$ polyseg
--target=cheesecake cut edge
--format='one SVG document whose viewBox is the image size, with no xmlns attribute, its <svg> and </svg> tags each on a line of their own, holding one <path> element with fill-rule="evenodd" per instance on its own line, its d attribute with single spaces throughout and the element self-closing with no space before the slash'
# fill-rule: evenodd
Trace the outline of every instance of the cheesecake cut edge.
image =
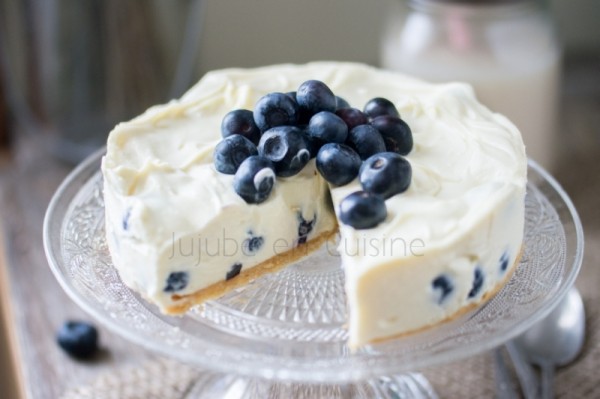
<svg viewBox="0 0 600 399">
<path fill-rule="evenodd" d="M 335 229 L 325 232 L 301 245 L 291 249 L 281 254 L 266 260 L 246 270 L 241 271 L 239 275 L 229 280 L 220 281 L 190 294 L 183 295 L 171 294 L 171 300 L 179 302 L 175 305 L 160 308 L 163 313 L 170 315 L 180 315 L 186 312 L 194 306 L 199 305 L 208 300 L 218 298 L 235 289 L 246 285 L 251 281 L 269 273 L 273 273 L 281 270 L 304 257 L 317 250 L 325 243 L 334 239 L 338 232 L 337 226 Z"/>
<path fill-rule="evenodd" d="M 497 283 L 492 289 L 485 291 L 479 299 L 471 302 L 459 308 L 455 312 L 443 319 L 437 321 L 431 324 L 425 325 L 415 329 L 388 336 L 372 339 L 365 343 L 355 344 L 349 341 L 349 347 L 354 351 L 366 345 L 384 343 L 391 340 L 411 336 L 451 322 L 476 309 L 486 304 L 502 290 L 512 278 L 520 263 L 524 250 L 524 245 L 523 243 L 512 266 L 506 272 L 504 278 Z"/>
</svg>

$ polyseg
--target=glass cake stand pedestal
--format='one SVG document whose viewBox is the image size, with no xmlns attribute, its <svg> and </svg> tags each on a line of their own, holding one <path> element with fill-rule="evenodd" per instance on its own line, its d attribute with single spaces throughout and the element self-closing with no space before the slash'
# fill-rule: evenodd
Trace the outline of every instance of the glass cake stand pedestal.
<svg viewBox="0 0 600 399">
<path fill-rule="evenodd" d="M 192 309 L 182 317 L 165 316 L 123 284 L 112 262 L 105 240 L 102 180 L 99 168 L 103 150 L 90 157 L 70 174 L 58 190 L 48 208 L 44 226 L 44 245 L 51 269 L 67 294 L 86 311 L 105 326 L 135 343 L 206 370 L 187 397 L 208 398 L 430 398 L 437 396 L 423 376 L 410 371 L 467 357 L 494 348 L 521 333 L 550 312 L 572 286 L 581 265 L 583 249 L 582 227 L 571 201 L 553 178 L 533 162 L 529 162 L 524 245 L 521 261 L 507 285 L 489 301 L 476 309 L 453 320 L 416 334 L 371 345 L 352 352 L 346 345 L 347 332 L 344 326 L 347 317 L 343 275 L 338 258 L 333 258 L 327 250 L 318 251 L 277 273 L 264 276 L 218 299 Z"/>
</svg>

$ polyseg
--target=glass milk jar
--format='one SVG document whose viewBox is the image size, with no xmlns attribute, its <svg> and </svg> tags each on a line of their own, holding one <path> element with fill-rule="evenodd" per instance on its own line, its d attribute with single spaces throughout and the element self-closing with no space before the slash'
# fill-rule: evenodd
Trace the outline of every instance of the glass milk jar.
<svg viewBox="0 0 600 399">
<path fill-rule="evenodd" d="M 548 168 L 552 168 L 556 155 L 561 52 L 553 22 L 543 2 L 532 0 L 409 0 L 390 15 L 382 42 L 382 67 L 400 71 L 434 82 L 465 81 L 474 85 L 478 99 L 492 110 L 503 114 L 515 123 L 523 135 L 529 156 Z"/>
</svg>

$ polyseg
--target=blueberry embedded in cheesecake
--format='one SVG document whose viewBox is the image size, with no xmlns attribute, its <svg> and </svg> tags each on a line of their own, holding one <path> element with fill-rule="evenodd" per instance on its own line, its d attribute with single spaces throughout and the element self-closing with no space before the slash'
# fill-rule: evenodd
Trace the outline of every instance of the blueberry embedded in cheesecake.
<svg viewBox="0 0 600 399">
<path fill-rule="evenodd" d="M 398 74 L 350 63 L 314 63 L 305 65 L 281 65 L 247 70 L 233 69 L 211 72 L 179 100 L 151 109 L 139 117 L 116 127 L 110 135 L 103 164 L 107 237 L 113 260 L 124 282 L 168 313 L 177 313 L 271 271 L 278 270 L 339 232 L 341 260 L 345 273 L 349 313 L 349 345 L 354 347 L 433 326 L 484 300 L 501 287 L 515 267 L 523 235 L 526 158 L 519 132 L 509 121 L 478 104 L 469 85 L 458 84 L 432 85 Z M 368 249 L 360 248 L 361 241 L 373 244 Z"/>
</svg>

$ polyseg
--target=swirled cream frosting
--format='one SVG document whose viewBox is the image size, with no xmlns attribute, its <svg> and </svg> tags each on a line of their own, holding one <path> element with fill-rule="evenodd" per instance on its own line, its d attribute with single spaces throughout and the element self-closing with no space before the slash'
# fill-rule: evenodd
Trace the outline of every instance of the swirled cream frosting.
<svg viewBox="0 0 600 399">
<path fill-rule="evenodd" d="M 178 313 L 207 298 L 217 296 L 266 272 L 275 270 L 316 248 L 338 231 L 336 216 L 342 198 L 361 188 L 357 180 L 341 187 L 330 186 L 318 175 L 313 160 L 295 177 L 279 178 L 267 202 L 247 205 L 233 190 L 233 176 L 217 172 L 213 164 L 213 149 L 221 139 L 220 126 L 223 116 L 234 108 L 252 109 L 258 99 L 269 92 L 291 92 L 308 79 L 320 80 L 358 109 L 373 97 L 383 97 L 392 101 L 413 131 L 414 148 L 407 157 L 413 169 L 412 183 L 407 191 L 386 200 L 388 218 L 374 229 L 360 230 L 339 223 L 339 256 L 345 273 L 349 315 L 349 344 L 353 347 L 425 328 L 445 320 L 482 301 L 502 286 L 518 261 L 524 228 L 524 203 L 527 163 L 521 135 L 512 123 L 478 103 L 471 87 L 463 83 L 431 84 L 402 75 L 352 63 L 319 62 L 302 65 L 280 65 L 251 69 L 229 69 L 210 72 L 180 99 L 152 108 L 131 121 L 118 125 L 110 134 L 103 163 L 107 239 L 113 261 L 124 282 L 168 313 Z"/>
</svg>

